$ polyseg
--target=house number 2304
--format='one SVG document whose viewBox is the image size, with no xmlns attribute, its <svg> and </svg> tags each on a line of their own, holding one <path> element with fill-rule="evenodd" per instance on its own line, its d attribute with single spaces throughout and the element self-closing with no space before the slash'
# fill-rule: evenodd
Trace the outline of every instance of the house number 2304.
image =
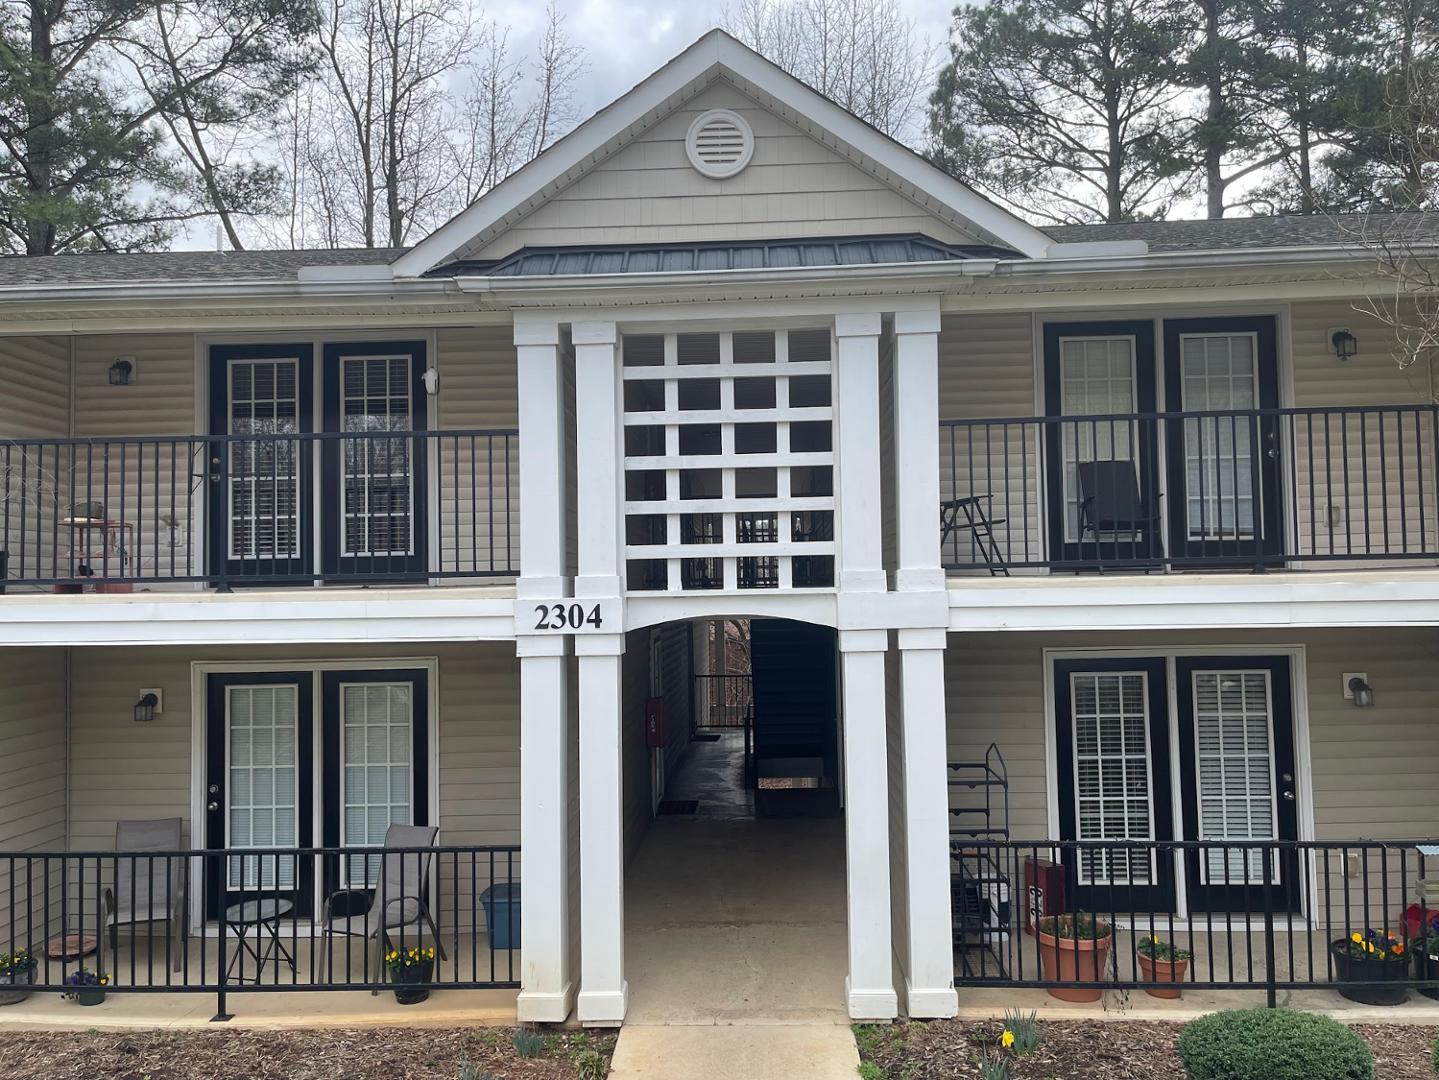
<svg viewBox="0 0 1439 1080">
<path fill-rule="evenodd" d="M 537 617 L 535 631 L 574 631 L 583 630 L 587 625 L 599 630 L 604 625 L 600 603 L 587 608 L 581 603 L 557 603 L 536 605 L 534 609 Z"/>
</svg>

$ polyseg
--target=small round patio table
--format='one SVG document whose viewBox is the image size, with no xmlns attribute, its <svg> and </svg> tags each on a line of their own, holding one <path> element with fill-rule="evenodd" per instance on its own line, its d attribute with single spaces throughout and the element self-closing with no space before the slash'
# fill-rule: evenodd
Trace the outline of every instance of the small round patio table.
<svg viewBox="0 0 1439 1080">
<path fill-rule="evenodd" d="M 227 964 L 225 978 L 227 982 L 260 984 L 264 968 L 267 963 L 287 962 L 293 973 L 297 971 L 295 957 L 280 938 L 279 921 L 293 912 L 295 906 L 291 900 L 280 898 L 266 898 L 246 901 L 228 906 L 225 910 L 226 924 L 236 932 L 236 947 Z M 245 956 L 253 961 L 253 975 L 246 973 Z"/>
</svg>

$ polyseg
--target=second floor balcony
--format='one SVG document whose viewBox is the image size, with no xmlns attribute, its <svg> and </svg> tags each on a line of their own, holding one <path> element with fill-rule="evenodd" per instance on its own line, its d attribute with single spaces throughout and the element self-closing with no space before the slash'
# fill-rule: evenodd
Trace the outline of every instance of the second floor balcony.
<svg viewBox="0 0 1439 1080">
<path fill-rule="evenodd" d="M 1411 565 L 1439 558 L 1439 477 L 1435 471 L 1439 410 L 1432 404 L 1132 413 L 950 420 L 941 424 L 941 494 L 942 562 L 949 571 L 978 573 L 1292 569 Z"/>
<path fill-rule="evenodd" d="M 224 589 L 240 585 L 405 583 L 510 577 L 519 573 L 518 432 L 508 429 L 421 431 L 374 430 L 319 434 L 284 433 L 210 436 L 0 440 L 0 579 L 12 586 L 33 586 L 61 592 L 126 592 L 154 585 L 209 585 Z"/>
</svg>

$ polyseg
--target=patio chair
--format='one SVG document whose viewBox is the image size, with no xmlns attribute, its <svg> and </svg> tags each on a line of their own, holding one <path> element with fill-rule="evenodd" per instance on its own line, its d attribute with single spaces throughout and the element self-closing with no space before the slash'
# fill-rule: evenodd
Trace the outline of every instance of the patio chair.
<svg viewBox="0 0 1439 1080">
<path fill-rule="evenodd" d="M 181 818 L 117 822 L 115 848 L 117 856 L 113 886 L 105 888 L 102 898 L 103 923 L 108 932 L 111 953 L 118 966 L 118 933 L 121 926 L 131 927 L 132 948 L 140 940 L 134 929 L 141 924 L 164 923 L 173 971 L 181 970 L 187 934 L 187 860 L 171 856 L 181 851 Z M 143 858 L 146 853 L 166 853 L 167 857 Z M 104 948 L 102 944 L 100 966 L 104 970 Z"/>
<path fill-rule="evenodd" d="M 951 499 L 940 504 L 941 550 L 960 532 L 969 532 L 973 547 L 983 559 L 991 576 L 1010 576 L 1008 566 L 993 534 L 993 528 L 1007 523 L 1005 518 L 992 519 L 992 495 L 987 493 Z"/>
<path fill-rule="evenodd" d="M 384 948 L 396 934 L 413 931 L 417 941 L 422 928 L 429 930 L 441 961 L 447 959 L 436 922 L 428 906 L 428 887 L 432 854 L 400 853 L 388 849 L 411 849 L 433 847 L 438 840 L 437 827 L 392 824 L 387 828 L 383 847 L 388 852 L 381 856 L 380 876 L 374 889 L 343 889 L 330 894 L 325 901 L 321 919 L 322 935 L 318 974 L 323 979 L 329 970 L 327 963 L 334 936 L 372 941 L 375 949 L 374 970 L 383 975 L 382 955 Z M 366 857 L 350 855 L 350 859 Z"/>
<path fill-rule="evenodd" d="M 1140 494 L 1135 462 L 1128 460 L 1098 460 L 1077 464 L 1077 473 L 1080 496 L 1079 510 L 1081 544 L 1086 534 L 1092 535 L 1097 546 L 1104 538 L 1118 545 L 1120 536 L 1133 537 L 1141 533 L 1144 541 L 1130 540 L 1134 554 L 1154 555 L 1157 551 L 1161 517 L 1157 496 L 1151 499 Z"/>
</svg>

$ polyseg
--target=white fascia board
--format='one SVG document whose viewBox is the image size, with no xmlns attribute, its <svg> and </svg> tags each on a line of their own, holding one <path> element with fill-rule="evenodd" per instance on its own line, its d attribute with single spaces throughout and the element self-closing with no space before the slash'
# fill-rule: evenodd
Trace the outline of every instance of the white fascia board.
<svg viewBox="0 0 1439 1080">
<path fill-rule="evenodd" d="M 1427 573 L 1368 571 L 1338 576 L 1320 571 L 1257 575 L 1196 575 L 1177 580 L 1160 577 L 1143 579 L 1063 580 L 1048 577 L 1012 578 L 997 585 L 951 577 L 948 583 L 951 631 L 1222 630 L 1296 627 L 1406 627 L 1439 625 L 1439 576 Z"/>
<path fill-rule="evenodd" d="M 405 592 L 378 591 L 364 599 L 289 594 L 220 596 L 204 593 L 159 596 L 9 597 L 0 602 L 0 646 L 168 645 L 291 644 L 309 643 L 474 641 L 514 639 L 514 598 L 481 595 L 462 588 Z"/>
<path fill-rule="evenodd" d="M 910 184 L 996 240 L 1032 258 L 1042 258 L 1054 242 L 1048 235 L 983 197 L 788 74 L 721 30 L 711 31 L 627 93 L 610 103 L 391 264 L 396 277 L 417 277 L 448 259 L 473 239 L 602 152 L 634 126 L 697 84 L 706 85 L 722 72 L 751 85 L 828 132 L 879 167 Z"/>
<path fill-rule="evenodd" d="M 386 269 L 384 276 L 286 281 L 245 279 L 217 280 L 213 279 L 130 282 L 77 282 L 0 286 L 0 306 L 29 301 L 87 300 L 134 301 L 185 299 L 242 299 L 250 300 L 329 297 L 428 296 L 455 292 L 452 281 L 443 278 L 394 281 Z"/>
</svg>

